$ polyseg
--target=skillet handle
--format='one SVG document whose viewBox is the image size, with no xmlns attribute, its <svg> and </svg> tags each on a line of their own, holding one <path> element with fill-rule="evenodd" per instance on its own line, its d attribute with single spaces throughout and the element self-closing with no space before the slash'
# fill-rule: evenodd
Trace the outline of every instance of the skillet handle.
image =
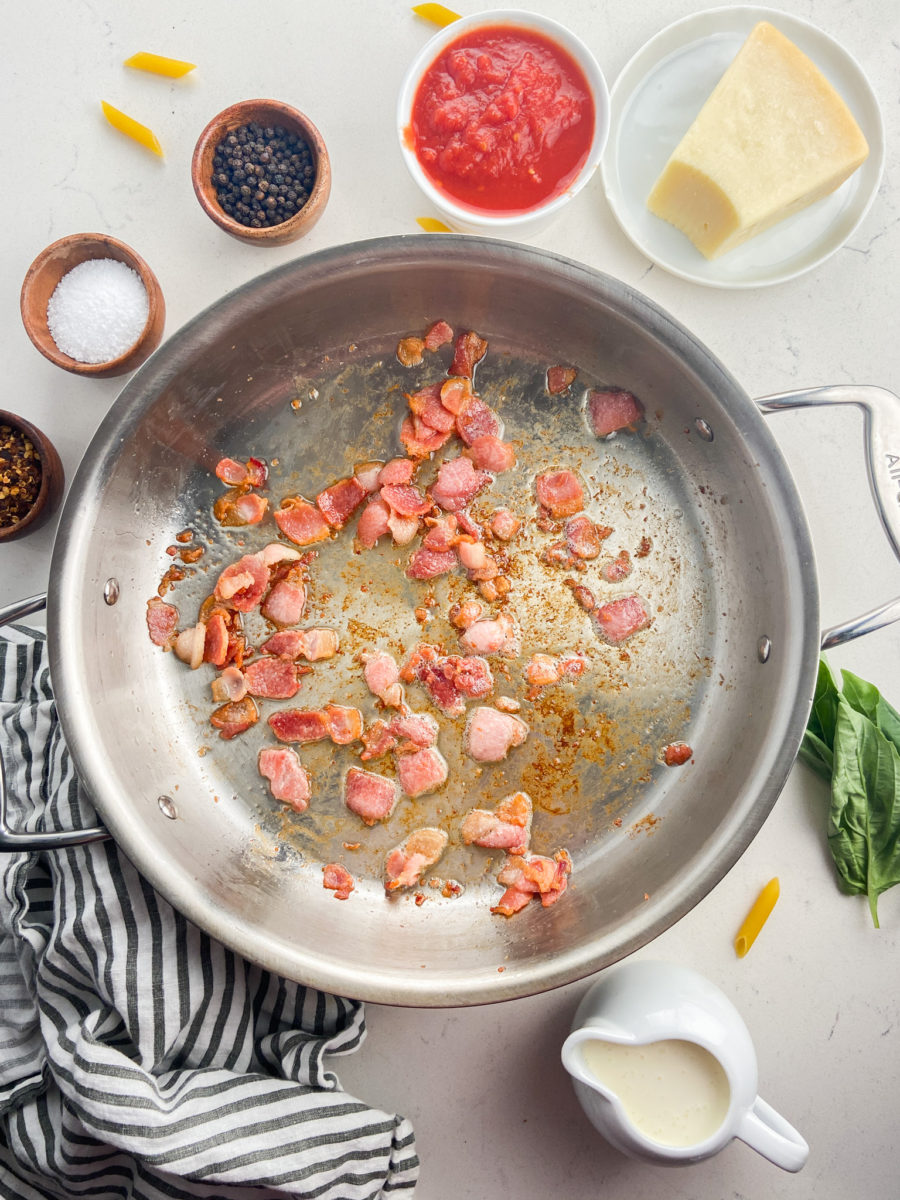
<svg viewBox="0 0 900 1200">
<path fill-rule="evenodd" d="M 6 779 L 2 755 L 0 753 L 0 852 L 53 850 L 101 840 L 111 835 L 101 826 L 80 830 L 21 833 L 10 828 L 7 819 L 7 802 Z M 46 607 L 46 594 L 39 594 L 0 609 L 0 627 L 6 626 Z"/>
<path fill-rule="evenodd" d="M 755 402 L 764 414 L 799 408 L 851 404 L 863 410 L 867 474 L 877 513 L 896 557 L 900 560 L 900 397 L 884 388 L 870 385 L 834 385 L 788 392 L 761 398 Z M 900 620 L 900 596 L 862 615 L 823 631 L 820 649 L 827 650 Z"/>
</svg>

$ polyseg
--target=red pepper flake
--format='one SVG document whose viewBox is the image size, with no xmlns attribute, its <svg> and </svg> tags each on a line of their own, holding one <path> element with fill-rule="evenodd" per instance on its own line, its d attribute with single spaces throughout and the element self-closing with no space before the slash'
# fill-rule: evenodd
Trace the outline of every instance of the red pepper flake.
<svg viewBox="0 0 900 1200">
<path fill-rule="evenodd" d="M 26 517 L 37 499 L 41 487 L 42 471 L 40 458 L 31 440 L 20 430 L 8 424 L 0 424 L 0 526 L 6 528 L 17 524 Z"/>
</svg>

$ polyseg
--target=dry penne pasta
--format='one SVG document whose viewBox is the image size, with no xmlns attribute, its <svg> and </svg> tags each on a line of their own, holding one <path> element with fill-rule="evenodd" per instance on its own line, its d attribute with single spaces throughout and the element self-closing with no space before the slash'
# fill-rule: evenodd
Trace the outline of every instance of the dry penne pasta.
<svg viewBox="0 0 900 1200">
<path fill-rule="evenodd" d="M 418 217 L 417 222 L 422 229 L 426 232 L 450 232 L 449 227 L 438 219 L 429 217 Z"/>
<path fill-rule="evenodd" d="M 780 892 L 779 880 L 776 876 L 768 882 L 760 892 L 735 937 L 735 950 L 738 957 L 744 957 L 750 949 L 777 902 Z"/>
<path fill-rule="evenodd" d="M 412 11 L 422 18 L 440 26 L 446 26 L 459 19 L 459 14 L 438 3 L 425 3 L 412 6 Z"/>
<path fill-rule="evenodd" d="M 124 61 L 125 66 L 172 78 L 180 78 L 195 68 L 197 64 L 147 52 L 137 52 Z"/>
<path fill-rule="evenodd" d="M 163 158 L 163 150 L 156 135 L 147 127 L 105 101 L 101 101 L 102 108 L 106 118 L 112 126 L 158 156 Z"/>
</svg>

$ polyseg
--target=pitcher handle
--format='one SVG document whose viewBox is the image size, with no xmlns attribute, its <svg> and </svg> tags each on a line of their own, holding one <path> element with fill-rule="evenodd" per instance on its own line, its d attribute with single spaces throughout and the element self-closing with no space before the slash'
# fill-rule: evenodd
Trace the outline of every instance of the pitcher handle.
<svg viewBox="0 0 900 1200">
<path fill-rule="evenodd" d="M 7 818 L 7 799 L 5 770 L 2 756 L 0 752 L 0 852 L 53 850 L 105 839 L 110 836 L 107 830 L 101 826 L 78 830 L 65 830 L 28 833 L 17 832 L 10 827 Z M 47 596 L 43 593 L 13 603 L 0 609 L 0 627 L 4 627 L 45 608 Z"/>
<path fill-rule="evenodd" d="M 833 385 L 787 392 L 758 399 L 756 404 L 764 414 L 799 408 L 850 404 L 862 409 L 864 417 L 865 457 L 870 488 L 879 518 L 896 557 L 900 560 L 900 397 L 886 389 L 872 385 Z M 888 625 L 900 619 L 900 596 L 862 615 L 825 630 L 822 634 L 821 649 L 826 650 Z"/>
<path fill-rule="evenodd" d="M 809 1154 L 808 1143 L 791 1124 L 757 1095 L 752 1107 L 745 1113 L 737 1130 L 736 1136 L 779 1167 L 790 1172 L 797 1172 L 805 1165 Z"/>
</svg>

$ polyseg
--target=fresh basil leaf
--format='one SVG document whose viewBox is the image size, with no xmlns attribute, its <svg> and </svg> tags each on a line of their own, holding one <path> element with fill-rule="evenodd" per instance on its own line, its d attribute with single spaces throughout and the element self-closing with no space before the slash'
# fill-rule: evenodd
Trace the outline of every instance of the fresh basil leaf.
<svg viewBox="0 0 900 1200">
<path fill-rule="evenodd" d="M 900 756 L 896 747 L 868 717 L 856 710 L 844 696 L 839 695 L 834 735 L 834 770 L 832 780 L 832 799 L 829 817 L 828 841 L 842 885 L 847 892 L 867 895 L 874 924 L 878 928 L 877 899 L 884 891 L 900 882 Z"/>
<path fill-rule="evenodd" d="M 810 731 L 818 736 L 828 747 L 833 748 L 838 696 L 840 689 L 826 659 L 821 656 L 819 664 L 812 708 L 808 724 Z"/>
<path fill-rule="evenodd" d="M 864 715 L 900 750 L 900 715 L 881 695 L 878 689 L 872 684 L 854 675 L 850 671 L 842 670 L 843 694 L 852 707 Z"/>
<path fill-rule="evenodd" d="M 799 749 L 799 757 L 804 762 L 827 782 L 831 781 L 833 770 L 833 749 L 808 728 L 805 733 Z"/>
</svg>

